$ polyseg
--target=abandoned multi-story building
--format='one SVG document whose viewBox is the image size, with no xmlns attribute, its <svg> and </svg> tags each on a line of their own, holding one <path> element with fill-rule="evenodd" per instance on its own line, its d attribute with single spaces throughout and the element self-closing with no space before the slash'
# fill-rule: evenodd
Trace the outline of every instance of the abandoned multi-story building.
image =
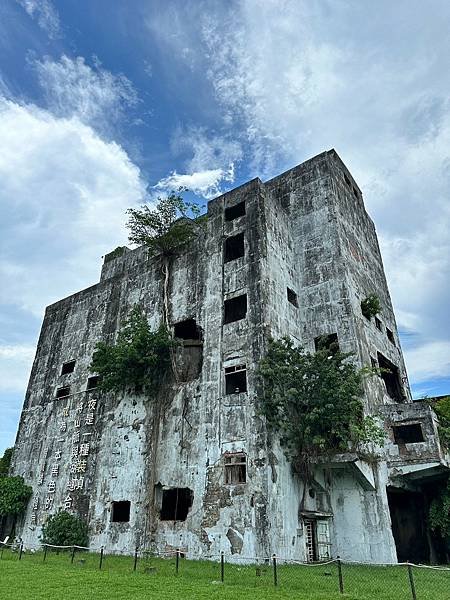
<svg viewBox="0 0 450 600">
<path fill-rule="evenodd" d="M 135 304 L 142 307 L 155 330 L 163 318 L 161 258 L 148 256 L 146 248 L 124 249 L 106 254 L 99 283 L 47 307 L 19 427 L 11 472 L 23 476 L 33 489 L 33 497 L 18 529 L 26 545 L 38 545 L 41 527 L 48 515 L 64 508 L 88 519 L 91 545 L 113 552 L 132 552 L 136 546 L 163 551 L 180 547 L 190 557 L 217 556 L 222 551 L 231 558 L 277 556 L 312 561 L 336 556 L 357 561 L 393 562 L 405 559 L 432 560 L 436 550 L 424 524 L 429 482 L 447 475 L 448 464 L 438 438 L 436 418 L 427 403 L 412 401 L 374 225 L 366 212 L 359 187 L 335 151 L 331 149 L 264 183 L 257 178 L 208 202 L 206 230 L 173 261 L 169 284 L 169 312 L 175 336 L 184 340 L 178 357 L 180 373 L 165 411 L 156 427 L 153 403 L 133 388 L 124 394 L 103 393 L 89 367 L 97 341 L 113 342 L 124 318 Z M 327 335 L 344 351 L 353 352 L 356 364 L 381 367 L 380 374 L 365 381 L 365 412 L 379 416 L 386 430 L 386 444 L 379 457 L 368 461 L 354 453 L 342 454 L 318 463 L 301 505 L 304 484 L 258 413 L 255 371 L 269 339 L 287 336 L 312 353 L 317 339 Z M 374 318 L 364 317 L 360 303 L 371 294 L 377 294 L 383 310 Z M 149 497 L 155 506 L 156 521 L 149 525 Z"/>
</svg>

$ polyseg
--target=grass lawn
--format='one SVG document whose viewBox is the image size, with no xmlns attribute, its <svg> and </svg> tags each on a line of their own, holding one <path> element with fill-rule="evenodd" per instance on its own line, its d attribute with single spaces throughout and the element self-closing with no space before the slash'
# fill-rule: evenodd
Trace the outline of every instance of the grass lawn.
<svg viewBox="0 0 450 600">
<path fill-rule="evenodd" d="M 0 600 L 140 600 L 148 599 L 169 600 L 204 599 L 209 600 L 287 598 L 302 600 L 336 600 L 345 598 L 355 600 L 412 600 L 407 571 L 405 566 L 375 567 L 343 565 L 344 595 L 339 593 L 337 564 L 310 566 L 279 564 L 278 569 L 278 586 L 274 588 L 273 571 L 270 565 L 249 566 L 225 564 L 225 582 L 220 582 L 220 564 L 212 562 L 180 560 L 179 573 L 175 573 L 175 559 L 139 560 L 137 571 L 133 573 L 133 557 L 104 556 L 103 569 L 99 571 L 99 555 L 77 553 L 72 565 L 70 553 L 55 554 L 50 552 L 43 563 L 43 553 L 30 554 L 25 553 L 19 562 L 17 553 L 4 550 L 0 563 Z M 450 571 L 413 568 L 417 600 L 450 600 Z"/>
</svg>

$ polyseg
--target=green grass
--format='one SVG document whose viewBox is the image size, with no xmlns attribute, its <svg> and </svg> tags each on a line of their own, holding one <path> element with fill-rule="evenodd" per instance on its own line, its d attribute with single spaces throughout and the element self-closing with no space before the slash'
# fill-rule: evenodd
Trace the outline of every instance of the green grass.
<svg viewBox="0 0 450 600">
<path fill-rule="evenodd" d="M 278 569 L 278 586 L 274 588 L 273 571 L 270 565 L 247 565 L 225 564 L 225 582 L 220 582 L 220 565 L 214 562 L 180 560 L 178 576 L 175 571 L 175 559 L 139 559 L 137 572 L 133 572 L 133 557 L 105 556 L 102 571 L 99 570 L 99 555 L 93 554 L 77 553 L 72 565 L 70 553 L 55 554 L 49 552 L 44 563 L 42 552 L 31 554 L 25 553 L 19 562 L 17 553 L 4 550 L 0 563 L 0 600 L 138 600 L 151 599 L 166 600 L 206 599 L 210 600 L 288 598 L 299 600 L 335 600 L 339 599 L 360 600 L 372 599 L 381 600 L 411 600 L 411 594 L 406 566 L 376 567 L 342 565 L 345 595 L 339 593 L 337 564 L 315 566 L 289 565 L 279 564 Z M 450 600 L 450 572 L 415 568 L 413 570 L 418 600 Z"/>
</svg>

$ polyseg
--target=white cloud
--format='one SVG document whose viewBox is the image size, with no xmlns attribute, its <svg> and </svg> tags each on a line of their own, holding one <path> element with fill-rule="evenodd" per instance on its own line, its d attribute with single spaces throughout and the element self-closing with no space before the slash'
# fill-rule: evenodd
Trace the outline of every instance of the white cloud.
<svg viewBox="0 0 450 600">
<path fill-rule="evenodd" d="M 405 358 L 408 369 L 409 375 L 417 384 L 421 384 L 434 378 L 442 378 L 447 377 L 450 372 L 450 342 L 430 342 L 413 349 L 405 351 Z"/>
<path fill-rule="evenodd" d="M 55 61 L 48 57 L 40 61 L 36 60 L 33 64 L 37 72 L 40 84 L 44 91 L 47 99 L 49 109 L 56 115 L 64 117 L 76 116 L 81 121 L 98 129 L 106 129 L 125 114 L 125 110 L 134 106 L 138 103 L 138 96 L 131 82 L 123 74 L 116 75 L 102 68 L 98 62 L 92 67 L 87 64 L 82 56 L 72 59 L 63 55 L 59 61 Z"/>
<path fill-rule="evenodd" d="M 3 218 L 0 227 L 0 275 L 1 279 L 0 302 L 16 305 L 39 316 L 45 306 L 98 280 L 101 256 L 118 245 L 126 242 L 126 232 L 124 226 L 126 209 L 143 201 L 146 191 L 139 171 L 119 145 L 105 142 L 92 129 L 75 118 L 59 118 L 32 105 L 21 105 L 4 99 L 0 104 L 0 202 Z"/>
<path fill-rule="evenodd" d="M 218 169 L 212 169 L 204 171 L 195 172 L 190 174 L 179 174 L 175 171 L 168 176 L 162 179 L 156 184 L 155 188 L 169 191 L 184 187 L 197 194 L 209 199 L 221 193 L 220 183 L 225 181 L 234 182 L 234 166 L 232 163 L 228 170 Z"/>
<path fill-rule="evenodd" d="M 31 345 L 0 345 L 0 392 L 24 392 L 26 387 L 27 382 L 35 352 L 35 347 Z"/>
<path fill-rule="evenodd" d="M 36 19 L 39 26 L 40 27 L 47 32 L 48 35 L 52 40 L 61 36 L 59 16 L 51 1 L 49 0 L 16 0 L 26 11 L 31 18 Z"/>
</svg>

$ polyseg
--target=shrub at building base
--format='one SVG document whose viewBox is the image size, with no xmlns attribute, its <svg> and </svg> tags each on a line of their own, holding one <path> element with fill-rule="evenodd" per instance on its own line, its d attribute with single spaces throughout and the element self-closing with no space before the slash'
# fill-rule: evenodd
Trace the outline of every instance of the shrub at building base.
<svg viewBox="0 0 450 600">
<path fill-rule="evenodd" d="M 88 528 L 86 523 L 78 517 L 65 511 L 60 511 L 54 515 L 50 516 L 42 528 L 42 533 L 41 540 L 43 544 L 49 544 L 57 546 L 79 546 L 86 547 L 88 544 Z"/>
</svg>

